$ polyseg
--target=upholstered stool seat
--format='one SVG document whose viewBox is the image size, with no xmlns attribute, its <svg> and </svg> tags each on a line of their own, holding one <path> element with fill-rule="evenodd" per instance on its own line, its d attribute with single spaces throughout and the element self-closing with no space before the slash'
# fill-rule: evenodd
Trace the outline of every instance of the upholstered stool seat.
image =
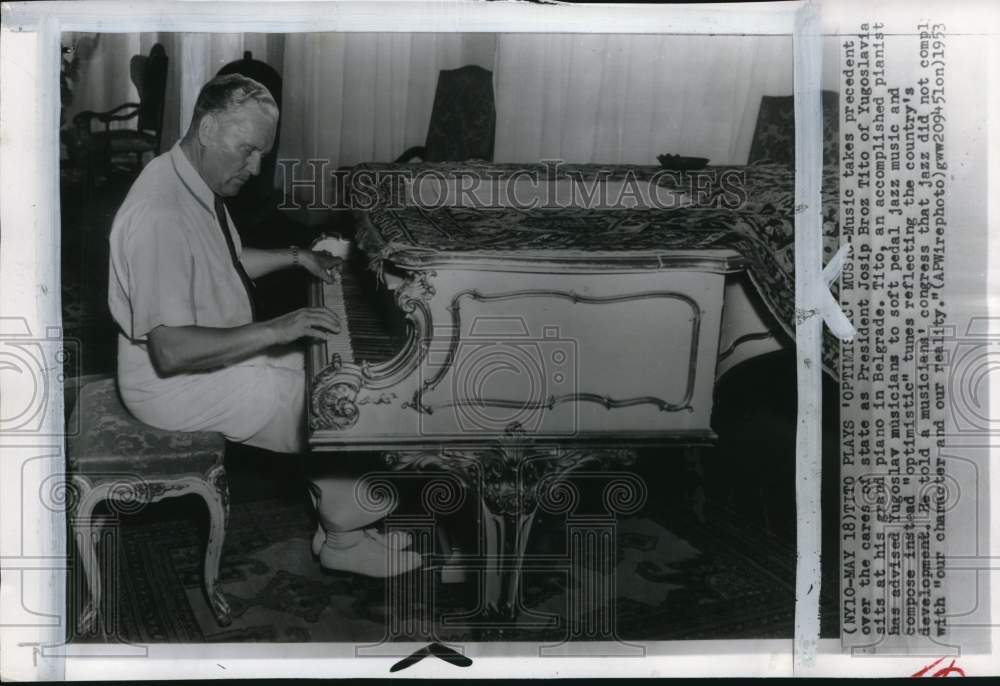
<svg viewBox="0 0 1000 686">
<path fill-rule="evenodd" d="M 135 513 L 147 504 L 167 498 L 195 494 L 205 500 L 210 516 L 210 527 L 204 563 L 204 588 L 216 620 L 224 627 L 230 623 L 230 608 L 217 583 L 219 566 L 228 516 L 228 486 L 224 465 L 225 441 L 221 434 L 212 432 L 175 432 L 159 430 L 134 419 L 120 402 L 114 378 L 84 384 L 80 392 L 68 425 L 75 428 L 68 440 L 69 472 L 76 491 L 71 521 L 90 595 L 77 623 L 81 633 L 92 631 L 99 614 L 102 590 L 101 565 L 97 557 L 97 543 L 107 518 L 94 518 L 96 504 L 106 500 L 115 515 Z"/>
</svg>

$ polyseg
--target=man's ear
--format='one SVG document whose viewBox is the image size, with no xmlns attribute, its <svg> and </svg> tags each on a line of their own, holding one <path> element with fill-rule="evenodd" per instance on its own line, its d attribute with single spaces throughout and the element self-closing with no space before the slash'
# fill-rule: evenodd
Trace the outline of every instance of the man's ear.
<svg viewBox="0 0 1000 686">
<path fill-rule="evenodd" d="M 214 140 L 219 124 L 218 120 L 213 114 L 209 113 L 204 115 L 199 122 L 198 131 L 198 139 L 200 144 L 204 147 L 208 147 L 210 142 Z"/>
</svg>

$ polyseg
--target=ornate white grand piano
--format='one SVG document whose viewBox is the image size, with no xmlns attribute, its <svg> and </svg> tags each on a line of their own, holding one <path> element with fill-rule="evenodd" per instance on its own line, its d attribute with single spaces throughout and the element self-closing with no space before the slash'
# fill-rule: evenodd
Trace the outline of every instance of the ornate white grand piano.
<svg viewBox="0 0 1000 686">
<path fill-rule="evenodd" d="M 536 184 L 518 166 L 405 165 L 410 180 L 401 180 L 394 165 L 361 165 L 353 171 L 354 188 L 363 190 L 352 254 L 337 285 L 313 284 L 309 302 L 338 310 L 346 330 L 311 347 L 308 357 L 310 446 L 317 451 L 379 451 L 391 468 L 436 467 L 455 475 L 480 498 L 485 545 L 484 601 L 490 610 L 510 614 L 520 609 L 516 579 L 536 508 L 560 499 L 559 481 L 574 469 L 608 470 L 630 462 L 638 445 L 711 445 L 713 394 L 718 376 L 741 361 L 786 345 L 792 315 L 791 246 L 791 171 L 769 165 L 740 169 L 739 204 L 711 193 L 695 199 L 681 181 L 656 177 L 657 168 L 573 167 Z M 562 200 L 574 184 L 597 180 L 616 199 L 630 174 L 658 194 L 659 206 L 586 206 Z M 611 507 L 627 512 L 643 487 L 621 479 L 608 484 Z M 461 181 L 471 171 L 477 184 Z"/>
</svg>

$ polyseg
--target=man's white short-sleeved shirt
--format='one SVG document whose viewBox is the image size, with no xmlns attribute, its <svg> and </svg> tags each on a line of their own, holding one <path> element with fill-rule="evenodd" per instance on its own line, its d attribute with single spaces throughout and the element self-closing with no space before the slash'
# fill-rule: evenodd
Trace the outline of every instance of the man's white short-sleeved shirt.
<svg viewBox="0 0 1000 686">
<path fill-rule="evenodd" d="M 214 194 L 177 143 L 170 151 L 153 159 L 142 171 L 115 217 L 111 230 L 108 301 L 111 314 L 119 327 L 118 358 L 118 381 L 124 403 L 141 420 L 161 428 L 176 430 L 216 430 L 237 441 L 247 441 L 275 421 L 275 416 L 288 413 L 291 424 L 301 421 L 301 411 L 289 413 L 289 408 L 278 407 L 279 402 L 303 403 L 288 387 L 293 382 L 302 388 L 301 354 L 287 358 L 264 354 L 218 370 L 162 376 L 155 369 L 147 347 L 147 334 L 158 326 L 196 326 L 226 328 L 250 324 L 253 318 L 249 296 L 235 268 L 214 209 Z M 286 428 L 288 446 L 263 445 L 274 449 L 293 448 L 299 444 L 299 426 Z M 242 251 L 240 239 L 227 216 L 230 233 L 238 256 Z"/>
<path fill-rule="evenodd" d="M 111 271 L 109 283 L 109 305 L 111 313 L 126 337 L 137 344 L 144 344 L 148 332 L 159 325 L 174 326 L 193 325 L 215 327 L 232 327 L 251 323 L 252 315 L 249 299 L 235 268 L 214 211 L 214 194 L 191 164 L 178 144 L 165 154 L 154 159 L 140 174 L 115 217 L 111 233 Z M 238 256 L 242 250 L 240 239 L 229 220 L 231 234 Z"/>
</svg>

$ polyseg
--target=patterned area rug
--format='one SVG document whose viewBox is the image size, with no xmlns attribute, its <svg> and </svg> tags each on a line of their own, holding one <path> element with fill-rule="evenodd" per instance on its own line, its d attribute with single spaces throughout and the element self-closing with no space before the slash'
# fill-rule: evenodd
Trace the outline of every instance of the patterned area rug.
<svg viewBox="0 0 1000 686">
<path fill-rule="evenodd" d="M 118 577 L 112 584 L 116 621 L 110 631 L 128 642 L 379 642 L 383 640 L 516 641 L 566 640 L 577 623 L 592 621 L 601 609 L 580 596 L 602 579 L 600 570 L 525 570 L 521 594 L 526 608 L 519 623 L 487 628 L 454 618 L 475 609 L 478 588 L 473 574 L 464 584 L 443 584 L 433 571 L 433 608 L 421 603 L 390 610 L 384 581 L 322 570 L 310 553 L 308 537 L 314 524 L 304 504 L 275 499 L 241 504 L 233 508 L 223 559 L 220 579 L 233 610 L 233 624 L 220 628 L 211 614 L 201 588 L 204 515 L 196 498 L 184 498 L 154 506 L 125 521 L 115 562 Z M 614 595 L 616 635 L 626 640 L 790 638 L 793 626 L 794 552 L 778 541 L 742 526 L 724 511 L 709 509 L 703 523 L 690 516 L 665 522 L 645 514 L 619 520 L 614 568 L 617 577 Z M 546 516 L 537 520 L 529 553 L 565 549 L 565 523 Z M 388 626 L 425 626 L 408 634 L 389 634 Z M 572 621 L 568 608 L 583 608 Z M 828 615 L 825 626 L 837 618 Z"/>
</svg>

